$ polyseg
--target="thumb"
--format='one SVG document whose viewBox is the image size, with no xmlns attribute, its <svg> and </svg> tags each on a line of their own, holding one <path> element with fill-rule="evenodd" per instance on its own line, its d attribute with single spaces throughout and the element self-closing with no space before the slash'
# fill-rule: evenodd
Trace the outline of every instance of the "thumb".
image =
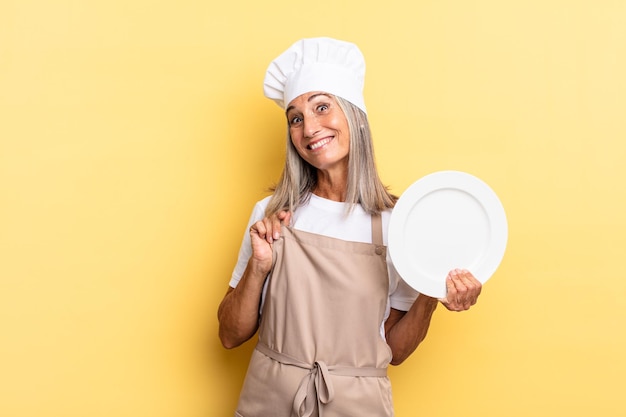
<svg viewBox="0 0 626 417">
<path fill-rule="evenodd" d="M 449 274 L 446 278 L 446 295 L 443 297 L 438 299 L 441 303 L 445 304 L 449 302 L 448 297 L 449 294 L 455 290 L 454 284 L 452 280 L 450 275 Z"/>
</svg>

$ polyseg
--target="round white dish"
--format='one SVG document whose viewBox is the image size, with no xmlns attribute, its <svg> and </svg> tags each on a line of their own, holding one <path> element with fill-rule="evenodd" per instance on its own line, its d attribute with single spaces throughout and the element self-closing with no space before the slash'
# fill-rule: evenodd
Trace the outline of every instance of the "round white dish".
<svg viewBox="0 0 626 417">
<path fill-rule="evenodd" d="M 505 211 L 497 195 L 485 182 L 470 174 L 458 171 L 439 171 L 426 176 L 413 183 L 400 197 L 391 215 L 389 227 L 388 244 L 390 255 L 396 269 L 406 283 L 419 292 L 437 298 L 444 298 L 447 292 L 445 282 L 448 272 L 455 268 L 467 269 L 482 283 L 486 282 L 497 269 L 504 255 L 508 237 L 508 229 Z"/>
</svg>

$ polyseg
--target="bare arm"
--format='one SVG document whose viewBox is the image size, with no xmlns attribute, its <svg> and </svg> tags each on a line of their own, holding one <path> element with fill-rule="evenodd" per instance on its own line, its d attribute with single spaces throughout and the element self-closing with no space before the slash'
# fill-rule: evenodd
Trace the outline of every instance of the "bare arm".
<svg viewBox="0 0 626 417">
<path fill-rule="evenodd" d="M 446 297 L 440 300 L 420 294 L 407 313 L 392 308 L 385 324 L 385 329 L 387 341 L 392 351 L 392 359 L 391 364 L 398 365 L 411 355 L 426 336 L 429 328 L 432 316 L 439 301 L 450 311 L 465 311 L 475 304 L 482 288 L 481 284 L 468 270 L 452 270 L 446 279 L 447 293 Z"/>
<path fill-rule="evenodd" d="M 262 269 L 255 268 L 253 262 L 249 262 L 245 272 L 236 288 L 229 287 L 218 309 L 219 331 L 219 336 L 223 346 L 229 349 L 240 345 L 251 338 L 255 333 L 258 327 L 259 315 L 259 308 L 261 300 L 261 295 L 263 286 L 267 273 L 264 274 Z"/>
<path fill-rule="evenodd" d="M 387 341 L 392 351 L 392 356 L 391 365 L 398 365 L 408 358 L 423 340 L 426 336 L 432 316 L 436 308 L 438 303 L 437 299 L 420 295 L 413 304 L 408 312 L 397 310 L 392 308 L 388 319 L 385 324 L 385 328 Z"/>
<path fill-rule="evenodd" d="M 280 237 L 281 222 L 288 224 L 290 220 L 290 213 L 282 212 L 275 215 L 267 217 L 253 225 L 250 230 L 252 250 L 252 255 L 242 276 L 236 288 L 229 287 L 218 309 L 219 336 L 223 346 L 230 349 L 238 346 L 250 339 L 257 332 L 259 321 L 259 310 L 264 282 L 272 266 L 272 247 L 274 239 Z"/>
</svg>

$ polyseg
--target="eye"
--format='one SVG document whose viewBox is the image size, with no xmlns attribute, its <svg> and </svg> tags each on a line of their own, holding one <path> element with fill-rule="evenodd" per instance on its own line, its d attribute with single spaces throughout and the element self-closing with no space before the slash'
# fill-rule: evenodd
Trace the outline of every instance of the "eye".
<svg viewBox="0 0 626 417">
<path fill-rule="evenodd" d="M 299 116 L 292 116 L 288 121 L 289 125 L 291 126 L 296 125 L 302 121 L 302 118 Z"/>
<path fill-rule="evenodd" d="M 329 109 L 329 105 L 327 104 L 321 104 L 317 106 L 317 111 L 323 112 Z"/>
</svg>

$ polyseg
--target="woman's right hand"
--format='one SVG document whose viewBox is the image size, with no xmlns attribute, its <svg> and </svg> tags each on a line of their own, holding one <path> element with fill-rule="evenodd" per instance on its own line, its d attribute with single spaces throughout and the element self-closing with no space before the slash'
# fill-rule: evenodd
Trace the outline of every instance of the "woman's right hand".
<svg viewBox="0 0 626 417">
<path fill-rule="evenodd" d="M 285 211 L 280 211 L 253 224 L 250 229 L 250 234 L 252 249 L 252 255 L 251 259 L 258 271 L 267 274 L 271 270 L 272 264 L 272 252 L 273 242 L 281 237 L 281 224 L 290 225 L 291 212 Z"/>
<path fill-rule="evenodd" d="M 239 282 L 235 288 L 229 287 L 227 292 L 218 309 L 219 331 L 219 336 L 225 348 L 232 348 L 240 345 L 251 338 L 259 327 L 259 308 L 263 285 L 272 266 L 273 258 L 272 250 L 273 242 L 280 237 L 281 224 L 290 225 L 291 213 L 284 211 L 275 214 L 253 224 L 250 229 L 251 244 L 253 253 Z"/>
</svg>

